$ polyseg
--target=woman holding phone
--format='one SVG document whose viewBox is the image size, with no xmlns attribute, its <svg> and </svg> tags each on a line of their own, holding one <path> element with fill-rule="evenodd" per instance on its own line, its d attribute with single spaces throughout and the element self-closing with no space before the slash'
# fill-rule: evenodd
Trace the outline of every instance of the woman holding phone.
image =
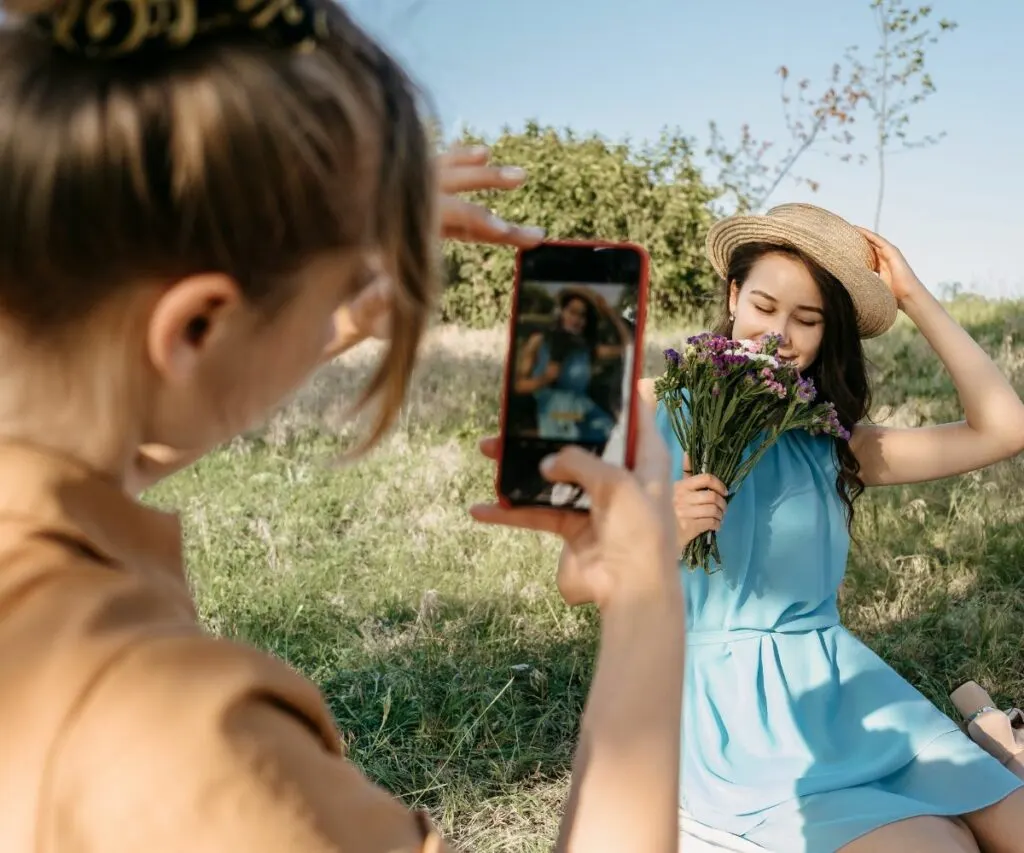
<svg viewBox="0 0 1024 853">
<path fill-rule="evenodd" d="M 0 517 L 0 695 L 18 698 L 0 706 L 1 850 L 118 853 L 237 850 L 249 853 L 439 853 L 446 848 L 429 822 L 374 785 L 348 761 L 320 691 L 282 662 L 253 648 L 212 636 L 201 626 L 183 563 L 180 520 L 137 501 L 133 494 L 258 423 L 328 358 L 382 327 L 390 341 L 363 400 L 379 403 L 369 445 L 381 436 L 397 414 L 412 378 L 418 343 L 438 295 L 437 222 L 446 236 L 529 244 L 539 237 L 498 222 L 452 195 L 464 189 L 519 185 L 476 153 L 455 151 L 433 164 L 414 89 L 400 67 L 331 0 L 297 0 L 280 4 L 146 0 L 10 0 L 0 30 Z M 549 532 L 562 538 L 569 556 L 560 580 L 601 610 L 601 643 L 557 850 L 675 852 L 683 625 L 665 447 L 645 410 L 636 472 L 628 473 L 572 449 L 548 461 L 546 477 L 583 484 L 595 496 L 590 516 L 477 507 L 479 521 Z"/>
</svg>

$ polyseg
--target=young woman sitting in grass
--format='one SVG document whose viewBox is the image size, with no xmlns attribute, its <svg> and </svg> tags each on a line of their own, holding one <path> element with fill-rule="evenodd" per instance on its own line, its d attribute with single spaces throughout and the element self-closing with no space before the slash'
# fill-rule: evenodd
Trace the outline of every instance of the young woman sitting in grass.
<svg viewBox="0 0 1024 853">
<path fill-rule="evenodd" d="M 179 521 L 138 502 L 132 494 L 256 423 L 306 380 L 320 362 L 364 337 L 383 303 L 390 343 L 363 401 L 380 404 L 369 444 L 385 432 L 403 401 L 426 320 L 437 298 L 437 219 L 444 235 L 530 244 L 538 235 L 507 228 L 450 193 L 518 185 L 479 155 L 457 152 L 440 161 L 441 204 L 413 89 L 400 68 L 330 0 L 248 3 L 241 0 L 11 0 L 0 33 L 0 664 L 1 850 L 8 851 L 391 853 L 445 850 L 429 823 L 371 784 L 343 756 L 338 733 L 318 690 L 283 663 L 258 651 L 211 636 L 200 626 L 184 569 Z M 575 558 L 561 579 L 602 611 L 602 640 L 558 849 L 675 851 L 683 626 L 665 448 L 645 411 L 638 471 L 630 475 L 581 452 L 556 456 L 546 474 L 590 489 L 595 510 L 588 519 L 478 507 L 480 520 L 545 530 L 561 535 Z M 383 274 L 392 291 L 368 289 Z"/>
<path fill-rule="evenodd" d="M 723 484 L 708 474 L 690 474 L 663 408 L 657 421 L 671 447 L 681 541 L 718 529 L 722 562 L 715 573 L 683 571 L 689 639 L 684 710 L 682 804 L 689 817 L 736 840 L 727 849 L 799 853 L 901 851 L 1015 853 L 1024 849 L 1024 784 L 840 624 L 837 595 L 846 567 L 855 499 L 863 488 L 919 482 L 964 474 L 1012 457 L 1024 450 L 1024 404 L 993 362 L 926 289 L 894 245 L 814 206 L 785 204 L 763 216 L 738 216 L 716 223 L 708 237 L 709 258 L 725 281 L 725 311 L 718 332 L 742 340 L 778 333 L 783 340 L 780 356 L 793 360 L 837 410 L 850 441 L 791 431 L 769 450 L 727 503 Z M 959 394 L 966 418 L 958 423 L 901 430 L 867 423 L 869 388 L 861 340 L 885 332 L 896 319 L 898 306 L 913 321 L 945 366 Z"/>
</svg>

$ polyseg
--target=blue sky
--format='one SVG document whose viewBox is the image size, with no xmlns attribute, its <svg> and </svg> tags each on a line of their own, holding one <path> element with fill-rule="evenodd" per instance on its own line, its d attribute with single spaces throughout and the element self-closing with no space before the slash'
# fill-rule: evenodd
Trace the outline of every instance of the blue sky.
<svg viewBox="0 0 1024 853">
<path fill-rule="evenodd" d="M 488 0 L 348 0 L 351 8 L 406 64 L 431 97 L 441 120 L 452 129 L 464 124 L 488 136 L 531 119 L 583 132 L 595 131 L 610 138 L 653 138 L 667 125 L 705 141 L 709 119 L 731 135 L 746 121 L 760 137 L 785 141 L 776 67 L 785 63 L 794 75 L 822 80 L 849 44 L 873 45 L 873 24 L 866 0 Z M 1015 247 L 1024 234 L 1024 162 L 1024 80 L 1020 39 L 1024 29 L 1024 4 L 1013 0 L 935 0 L 935 15 L 953 18 L 960 26 L 930 49 L 929 67 L 939 90 L 915 112 L 912 129 L 921 134 L 947 131 L 939 145 L 891 156 L 881 231 L 901 248 L 929 287 L 957 280 L 970 289 L 996 296 L 1024 295 L 1024 270 Z M 803 171 L 822 183 L 817 193 L 785 183 L 771 201 L 813 201 L 870 227 L 875 201 L 875 170 L 815 154 L 803 162 Z"/>
</svg>

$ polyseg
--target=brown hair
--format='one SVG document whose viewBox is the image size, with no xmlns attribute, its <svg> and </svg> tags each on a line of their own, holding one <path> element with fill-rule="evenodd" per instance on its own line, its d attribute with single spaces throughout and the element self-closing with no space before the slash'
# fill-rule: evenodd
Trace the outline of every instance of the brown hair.
<svg viewBox="0 0 1024 853">
<path fill-rule="evenodd" d="M 377 441 L 392 423 L 404 399 L 417 350 L 438 285 L 430 145 L 419 114 L 416 90 L 401 68 L 331 0 L 310 0 L 325 28 L 312 51 L 286 49 L 252 28 L 237 28 L 175 48 L 98 60 L 59 49 L 47 32 L 26 18 L 5 21 L 0 35 L 0 310 L 36 339 L 66 331 L 117 292 L 144 278 L 170 283 L 191 273 L 221 271 L 233 277 L 248 298 L 271 311 L 292 295 L 291 275 L 319 253 L 379 249 L 396 289 L 390 346 L 358 403 L 360 409 L 372 400 L 380 402 L 365 449 Z M 30 15 L 57 9 L 61 0 L 7 0 L 6 10 Z"/>
<path fill-rule="evenodd" d="M 767 255 L 780 254 L 800 260 L 814 279 L 822 298 L 824 313 L 824 332 L 818 356 L 804 373 L 813 380 L 819 399 L 833 402 L 841 424 L 851 432 L 868 416 L 872 402 L 865 355 L 857 329 L 856 314 L 850 294 L 837 279 L 807 255 L 792 247 L 761 243 L 739 245 L 730 258 L 725 284 L 723 313 L 714 329 L 716 333 L 731 336 L 733 324 L 729 311 L 729 295 L 732 282 L 741 289 L 756 263 Z M 835 437 L 834 444 L 839 468 L 835 485 L 846 511 L 848 530 L 852 531 L 855 501 L 864 491 L 865 485 L 860 475 L 860 465 L 846 440 Z"/>
</svg>

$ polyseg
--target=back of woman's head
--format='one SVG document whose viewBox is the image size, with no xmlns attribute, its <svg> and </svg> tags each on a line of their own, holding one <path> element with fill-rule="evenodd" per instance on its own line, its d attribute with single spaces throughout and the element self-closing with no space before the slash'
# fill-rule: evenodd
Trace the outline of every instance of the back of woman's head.
<svg viewBox="0 0 1024 853">
<path fill-rule="evenodd" d="M 418 115 L 415 89 L 397 64 L 330 0 L 253 3 L 246 0 L 9 0 L 0 40 L 0 313 L 34 340 L 45 342 L 70 332 L 96 310 L 142 281 L 172 283 L 190 275 L 217 272 L 232 278 L 245 298 L 271 316 L 293 296 L 295 273 L 317 257 L 352 252 L 380 261 L 395 286 L 392 343 L 363 398 L 381 402 L 372 438 L 380 437 L 400 406 L 435 289 L 433 190 L 428 138 Z M 368 271 L 339 284 L 339 300 L 352 295 L 371 278 Z"/>
</svg>

